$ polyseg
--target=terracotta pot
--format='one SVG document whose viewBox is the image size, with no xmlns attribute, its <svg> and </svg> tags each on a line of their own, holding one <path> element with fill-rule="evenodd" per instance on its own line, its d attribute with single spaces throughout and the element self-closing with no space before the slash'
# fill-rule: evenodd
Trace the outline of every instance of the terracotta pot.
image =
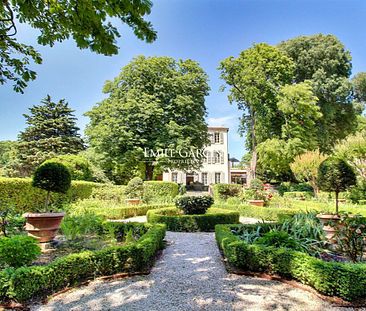
<svg viewBox="0 0 366 311">
<path fill-rule="evenodd" d="M 28 235 L 33 237 L 37 239 L 40 243 L 48 242 L 52 241 L 55 237 L 60 227 L 61 222 L 66 213 L 27 213 L 23 215 L 26 219 L 26 224 L 25 229 L 28 233 Z"/>
<path fill-rule="evenodd" d="M 318 214 L 316 217 L 318 218 L 323 226 L 323 230 L 326 238 L 330 243 L 335 244 L 336 242 L 334 238 L 337 229 L 335 228 L 337 227 L 332 227 L 326 224 L 332 222 L 333 222 L 337 223 L 340 219 L 339 215 L 331 214 Z"/>
<path fill-rule="evenodd" d="M 139 205 L 141 203 L 141 199 L 126 199 L 126 203 L 129 205 Z"/>
<path fill-rule="evenodd" d="M 250 205 L 259 206 L 263 207 L 265 202 L 264 200 L 248 200 L 248 202 Z"/>
</svg>

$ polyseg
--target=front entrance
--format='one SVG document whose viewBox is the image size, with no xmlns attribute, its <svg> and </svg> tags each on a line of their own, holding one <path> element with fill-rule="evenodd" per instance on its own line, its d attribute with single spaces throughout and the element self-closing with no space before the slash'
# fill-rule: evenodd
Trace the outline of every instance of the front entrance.
<svg viewBox="0 0 366 311">
<path fill-rule="evenodd" d="M 194 174 L 187 174 L 186 177 L 186 185 L 189 185 L 193 183 L 194 181 Z"/>
</svg>

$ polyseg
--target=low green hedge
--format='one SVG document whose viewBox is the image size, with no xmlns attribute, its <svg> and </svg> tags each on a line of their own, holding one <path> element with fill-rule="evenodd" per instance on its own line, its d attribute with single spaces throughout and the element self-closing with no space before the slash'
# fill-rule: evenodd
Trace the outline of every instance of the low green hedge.
<svg viewBox="0 0 366 311">
<path fill-rule="evenodd" d="M 206 214 L 194 215 L 187 215 L 181 214 L 177 208 L 172 207 L 170 208 L 164 208 L 155 210 L 151 210 L 147 212 L 147 219 L 149 223 L 162 223 L 167 226 L 167 230 L 172 231 L 194 232 L 199 231 L 206 232 L 213 231 L 216 224 L 234 224 L 239 223 L 239 213 L 232 211 L 222 209 L 212 208 L 209 209 Z"/>
<path fill-rule="evenodd" d="M 311 199 L 313 197 L 313 193 L 312 192 L 302 191 L 295 191 L 291 192 L 284 192 L 283 195 L 284 198 L 300 199 L 304 200 L 307 199 Z"/>
<path fill-rule="evenodd" d="M 34 211 L 39 207 L 44 205 L 46 195 L 46 191 L 33 187 L 29 178 L 4 178 L 0 177 L 0 201 L 4 201 L 11 204 L 15 207 L 16 212 L 21 213 Z M 51 202 L 59 206 L 65 203 L 69 203 L 81 199 L 89 198 L 93 189 L 97 187 L 102 187 L 105 185 L 96 183 L 83 181 L 72 181 L 71 189 L 65 194 L 61 194 L 53 193 L 51 197 Z"/>
<path fill-rule="evenodd" d="M 66 287 L 77 284 L 88 279 L 92 279 L 99 276 L 108 275 L 125 272 L 142 272 L 152 265 L 157 251 L 163 248 L 163 241 L 165 234 L 165 225 L 146 225 L 147 231 L 136 242 L 121 246 L 114 246 L 103 249 L 99 251 L 88 251 L 70 255 L 57 259 L 53 262 L 45 266 L 38 266 L 24 267 L 16 269 L 7 269 L 0 272 L 0 297 L 2 301 L 13 300 L 21 302 L 27 301 L 34 297 L 38 297 L 58 291 Z M 120 230 L 127 224 L 113 224 L 116 230 Z M 131 227 L 133 224 L 129 223 L 127 226 Z M 142 224 L 134 224 L 138 226 Z"/>
<path fill-rule="evenodd" d="M 330 296 L 338 296 L 347 300 L 352 300 L 366 296 L 366 264 L 362 264 L 327 262 L 304 253 L 281 248 L 268 247 L 260 245 L 248 244 L 235 235 L 230 231 L 235 227 L 231 225 L 218 225 L 215 230 L 217 243 L 230 264 L 234 266 L 248 271 L 259 272 L 264 272 L 294 279 L 311 286 L 321 293 Z"/>
<path fill-rule="evenodd" d="M 179 192 L 179 188 L 178 184 L 173 182 L 159 181 L 144 181 L 144 188 L 143 201 L 147 203 L 169 203 L 173 202 L 173 199 L 177 196 Z"/>
<path fill-rule="evenodd" d="M 224 200 L 224 201 L 232 197 L 239 197 L 243 189 L 242 185 L 236 184 L 214 184 L 213 186 L 212 184 L 213 195 L 215 200 Z"/>
</svg>

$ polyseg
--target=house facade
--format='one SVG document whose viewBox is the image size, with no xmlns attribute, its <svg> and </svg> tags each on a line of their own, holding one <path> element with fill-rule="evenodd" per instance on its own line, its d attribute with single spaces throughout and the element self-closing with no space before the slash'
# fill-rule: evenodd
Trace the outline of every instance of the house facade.
<svg viewBox="0 0 366 311">
<path fill-rule="evenodd" d="M 210 143 L 205 149 L 205 157 L 201 169 L 197 170 L 189 170 L 185 171 L 177 170 L 169 170 L 163 173 L 163 180 L 175 182 L 181 184 L 189 185 L 196 182 L 201 183 L 206 186 L 217 183 L 231 183 L 229 158 L 228 147 L 228 128 L 224 127 L 208 127 L 208 132 Z"/>
</svg>

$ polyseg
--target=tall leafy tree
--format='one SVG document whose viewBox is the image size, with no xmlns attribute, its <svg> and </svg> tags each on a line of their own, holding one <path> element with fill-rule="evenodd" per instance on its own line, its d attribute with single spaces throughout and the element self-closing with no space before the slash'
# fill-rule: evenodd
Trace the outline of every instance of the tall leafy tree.
<svg viewBox="0 0 366 311">
<path fill-rule="evenodd" d="M 150 23 L 143 18 L 150 13 L 152 5 L 151 0 L 109 1 L 98 0 L 94 1 L 83 0 L 73 1 L 47 1 L 37 0 L 33 1 L 9 0 L 3 0 L 0 9 L 0 85 L 10 81 L 14 83 L 14 90 L 22 93 L 28 81 L 36 79 L 36 73 L 28 67 L 32 61 L 38 64 L 42 62 L 41 55 L 31 46 L 18 42 L 17 37 L 17 22 L 26 23 L 41 32 L 37 38 L 38 44 L 53 46 L 56 42 L 60 42 L 72 37 L 79 48 L 84 49 L 88 48 L 97 53 L 108 55 L 118 54 L 116 40 L 121 35 L 112 21 L 119 20 L 130 27 L 138 38 L 150 43 L 156 39 L 156 33 Z"/>
<path fill-rule="evenodd" d="M 118 166 L 128 163 L 133 167 L 144 165 L 145 176 L 147 180 L 152 179 L 154 168 L 158 163 L 164 167 L 187 169 L 201 166 L 202 158 L 191 159 L 194 163 L 185 163 L 185 155 L 174 154 L 172 158 L 169 154 L 169 162 L 165 156 L 150 153 L 149 149 L 155 152 L 160 149 L 185 150 L 190 147 L 199 149 L 204 147 L 208 142 L 207 133 L 205 98 L 209 90 L 206 74 L 197 63 L 191 60 L 181 60 L 177 61 L 168 57 L 149 57 L 139 56 L 129 63 L 114 80 L 106 82 L 103 91 L 109 96 L 90 111 L 86 114 L 90 119 L 90 123 L 87 127 L 86 132 L 91 146 L 109 162 L 111 167 Z M 148 150 L 147 157 L 144 151 Z"/>
<path fill-rule="evenodd" d="M 83 141 L 78 133 L 79 129 L 76 125 L 76 119 L 72 110 L 64 99 L 57 102 L 52 101 L 49 95 L 40 104 L 29 108 L 30 114 L 24 114 L 28 126 L 24 131 L 19 134 L 17 148 L 17 168 L 19 176 L 29 176 L 39 164 L 48 159 L 58 155 L 67 154 L 75 154 L 84 149 L 84 145 Z"/>
<path fill-rule="evenodd" d="M 332 35 L 324 35 L 320 34 L 311 36 L 301 36 L 281 43 L 278 47 L 294 60 L 295 64 L 295 82 L 311 81 L 314 93 L 318 99 L 318 104 L 323 115 L 323 117 L 317 121 L 319 147 L 322 152 L 330 152 L 335 143 L 354 131 L 356 127 L 357 113 L 353 105 L 352 84 L 349 79 L 352 67 L 350 53 L 338 39 Z"/>
<path fill-rule="evenodd" d="M 221 77 L 229 86 L 229 100 L 231 103 L 236 102 L 240 110 L 243 110 L 242 127 L 247 134 L 247 147 L 252 152 L 251 169 L 251 178 L 254 178 L 257 167 L 257 145 L 268 139 L 281 136 L 281 126 L 283 123 L 283 119 L 282 115 L 278 113 L 277 104 L 277 97 L 279 90 L 282 86 L 291 82 L 293 77 L 293 73 L 295 66 L 292 60 L 284 53 L 277 48 L 264 43 L 261 43 L 241 52 L 237 58 L 230 57 L 221 62 L 219 68 L 221 71 Z"/>
</svg>

